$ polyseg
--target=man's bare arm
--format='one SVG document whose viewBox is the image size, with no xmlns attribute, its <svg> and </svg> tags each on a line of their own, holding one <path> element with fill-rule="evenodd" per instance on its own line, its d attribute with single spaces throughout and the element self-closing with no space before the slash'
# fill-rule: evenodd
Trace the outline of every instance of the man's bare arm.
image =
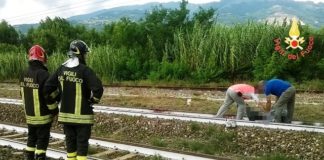
<svg viewBox="0 0 324 160">
<path fill-rule="evenodd" d="M 271 96 L 270 95 L 266 97 L 266 101 L 267 101 L 265 106 L 264 111 L 269 112 L 271 109 Z"/>
</svg>

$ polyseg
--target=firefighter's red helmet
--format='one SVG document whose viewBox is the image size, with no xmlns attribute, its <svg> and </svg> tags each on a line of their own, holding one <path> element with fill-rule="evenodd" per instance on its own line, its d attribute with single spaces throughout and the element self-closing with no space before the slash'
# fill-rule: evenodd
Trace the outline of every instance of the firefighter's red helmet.
<svg viewBox="0 0 324 160">
<path fill-rule="evenodd" d="M 29 51 L 28 56 L 29 61 L 36 60 L 43 62 L 41 63 L 46 63 L 47 61 L 47 57 L 44 49 L 39 45 L 35 45 L 31 47 Z"/>
</svg>

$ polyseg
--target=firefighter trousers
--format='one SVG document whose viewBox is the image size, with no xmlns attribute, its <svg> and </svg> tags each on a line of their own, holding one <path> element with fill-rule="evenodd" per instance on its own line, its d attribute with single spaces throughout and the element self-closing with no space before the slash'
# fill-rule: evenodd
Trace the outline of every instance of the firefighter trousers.
<svg viewBox="0 0 324 160">
<path fill-rule="evenodd" d="M 50 134 L 51 123 L 43 125 L 35 126 L 37 125 L 28 125 L 28 134 L 27 147 L 32 148 L 36 148 L 34 149 L 39 150 L 46 151 L 46 150 L 48 146 Z"/>
<path fill-rule="evenodd" d="M 76 125 L 64 124 L 63 129 L 64 129 L 64 133 L 66 137 L 66 141 L 67 153 L 77 153 L 76 156 L 87 156 L 88 149 L 89 145 L 89 142 L 88 142 L 91 135 L 91 126 L 93 125 Z"/>
<path fill-rule="evenodd" d="M 35 152 L 36 154 L 36 156 L 41 155 L 46 155 L 46 151 L 48 146 L 50 135 L 51 123 L 43 125 L 28 125 L 28 132 L 27 145 L 26 152 L 28 157 L 32 158 L 34 155 Z"/>
</svg>

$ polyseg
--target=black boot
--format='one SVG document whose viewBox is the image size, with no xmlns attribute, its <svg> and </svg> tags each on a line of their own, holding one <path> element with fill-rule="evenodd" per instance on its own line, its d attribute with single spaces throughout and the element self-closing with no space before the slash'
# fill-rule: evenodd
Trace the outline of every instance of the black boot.
<svg viewBox="0 0 324 160">
<path fill-rule="evenodd" d="M 25 160 L 35 160 L 35 155 L 34 151 L 25 151 Z"/>
<path fill-rule="evenodd" d="M 47 158 L 46 159 L 46 154 L 44 153 L 40 154 L 36 154 L 36 159 L 34 160 L 46 160 Z"/>
</svg>

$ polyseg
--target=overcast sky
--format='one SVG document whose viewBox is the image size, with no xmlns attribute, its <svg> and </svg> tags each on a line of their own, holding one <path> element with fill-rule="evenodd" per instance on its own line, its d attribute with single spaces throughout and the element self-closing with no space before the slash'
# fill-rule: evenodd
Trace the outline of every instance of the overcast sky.
<svg viewBox="0 0 324 160">
<path fill-rule="evenodd" d="M 180 0 L 0 0 L 0 20 L 4 19 L 12 25 L 26 23 L 38 23 L 42 19 L 48 16 L 53 17 L 58 16 L 64 18 L 70 17 L 70 16 L 83 14 L 106 8 L 111 8 L 121 6 L 139 4 L 144 4 L 150 2 L 159 2 L 182 1 Z M 205 3 L 213 1 L 220 1 L 218 0 L 189 0 L 189 3 Z M 295 0 L 298 1 L 313 1 L 317 3 L 320 2 L 324 3 L 324 0 Z"/>
</svg>

